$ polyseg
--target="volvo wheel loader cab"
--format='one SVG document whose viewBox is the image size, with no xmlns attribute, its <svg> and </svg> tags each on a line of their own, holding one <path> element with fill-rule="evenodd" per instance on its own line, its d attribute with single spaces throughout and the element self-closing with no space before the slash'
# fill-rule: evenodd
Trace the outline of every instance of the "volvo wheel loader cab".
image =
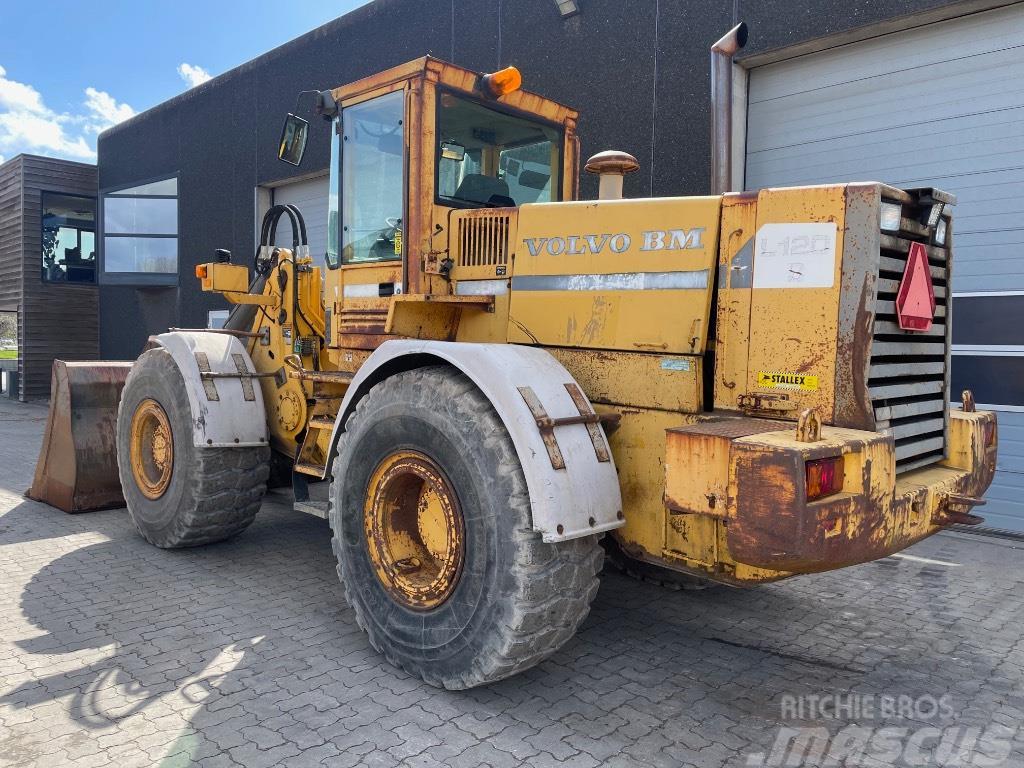
<svg viewBox="0 0 1024 768">
<path fill-rule="evenodd" d="M 227 251 L 195 270 L 204 288 L 235 304 L 222 331 L 175 330 L 154 337 L 125 384 L 118 420 L 118 461 L 130 514 L 144 536 L 159 546 L 183 546 L 230 536 L 252 522 L 271 463 L 291 467 L 298 508 L 328 518 L 347 599 L 374 646 L 393 662 L 437 685 L 459 689 L 499 679 L 539 663 L 573 635 L 597 590 L 602 537 L 626 570 L 669 583 L 750 585 L 882 558 L 955 522 L 969 524 L 995 469 L 996 423 L 965 395 L 962 409 L 947 409 L 953 198 L 935 189 L 900 190 L 875 182 L 728 193 L 728 171 L 716 166 L 714 196 L 622 200 L 622 177 L 639 166 L 626 152 L 604 152 L 590 159 L 585 170 L 601 175 L 599 200 L 577 200 L 579 161 L 575 111 L 522 89 L 518 71 L 479 74 L 425 57 L 316 97 L 332 133 L 329 247 L 323 260 L 310 256 L 301 212 L 284 205 L 267 212 L 254 262 L 234 263 Z M 292 114 L 281 138 L 280 157 L 297 165 L 312 125 Z M 716 44 L 718 64 L 743 44 L 739 29 Z M 329 503 L 309 501 L 307 483 L 329 480 Z M 285 221 L 294 234 L 291 249 L 271 246 Z"/>
</svg>

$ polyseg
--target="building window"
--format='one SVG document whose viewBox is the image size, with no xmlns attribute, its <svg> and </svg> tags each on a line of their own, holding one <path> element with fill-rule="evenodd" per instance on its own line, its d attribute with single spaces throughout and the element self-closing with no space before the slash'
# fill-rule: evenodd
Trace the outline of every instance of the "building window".
<svg viewBox="0 0 1024 768">
<path fill-rule="evenodd" d="M 41 221 L 42 229 L 42 279 L 49 282 L 90 284 L 96 282 L 96 246 L 95 233 L 96 199 L 92 197 L 43 192 Z"/>
<path fill-rule="evenodd" d="M 17 313 L 10 311 L 0 311 L 0 361 L 6 360 L 11 361 L 16 360 L 18 356 L 17 331 Z"/>
<path fill-rule="evenodd" d="M 222 310 L 212 310 L 208 311 L 208 321 L 207 328 L 212 329 L 222 329 L 228 320 L 229 314 L 229 310 L 226 309 Z"/>
<path fill-rule="evenodd" d="M 128 188 L 109 191 L 102 195 L 103 227 L 103 281 L 138 283 L 176 283 L 178 268 L 178 213 L 177 178 L 171 178 Z"/>
</svg>

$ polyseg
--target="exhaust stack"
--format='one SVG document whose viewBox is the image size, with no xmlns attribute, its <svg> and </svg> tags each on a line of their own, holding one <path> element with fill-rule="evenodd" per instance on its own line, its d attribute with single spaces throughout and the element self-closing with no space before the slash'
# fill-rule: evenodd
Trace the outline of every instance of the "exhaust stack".
<svg viewBox="0 0 1024 768">
<path fill-rule="evenodd" d="M 735 54 L 745 46 L 748 36 L 748 26 L 741 22 L 714 44 L 711 48 L 711 94 L 712 118 L 711 194 L 723 194 L 732 190 L 732 61 Z"/>
<path fill-rule="evenodd" d="M 634 172 L 639 169 L 639 163 L 635 157 L 627 153 L 614 150 L 607 150 L 590 157 L 585 166 L 586 172 L 599 175 L 599 193 L 598 198 L 602 200 L 619 199 L 623 198 L 623 181 L 626 174 Z"/>
</svg>

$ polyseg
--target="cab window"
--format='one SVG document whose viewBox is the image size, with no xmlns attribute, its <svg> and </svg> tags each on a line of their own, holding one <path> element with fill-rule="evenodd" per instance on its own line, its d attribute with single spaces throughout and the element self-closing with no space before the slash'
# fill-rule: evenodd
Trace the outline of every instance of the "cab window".
<svg viewBox="0 0 1024 768">
<path fill-rule="evenodd" d="M 401 259 L 404 176 L 404 93 L 399 91 L 344 109 L 342 115 L 342 156 L 341 233 L 342 259 L 344 263 L 361 263 Z"/>
<path fill-rule="evenodd" d="M 560 182 L 562 135 L 558 128 L 491 108 L 467 98 L 442 91 L 439 96 L 437 164 L 437 195 L 441 203 L 455 207 L 505 207 L 537 202 L 560 201 Z"/>
</svg>

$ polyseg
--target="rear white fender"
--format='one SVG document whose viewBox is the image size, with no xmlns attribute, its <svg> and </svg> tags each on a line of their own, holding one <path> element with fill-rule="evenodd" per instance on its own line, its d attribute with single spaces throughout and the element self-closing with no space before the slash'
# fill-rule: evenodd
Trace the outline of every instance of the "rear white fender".
<svg viewBox="0 0 1024 768">
<path fill-rule="evenodd" d="M 565 541 L 623 526 L 621 495 L 616 470 L 603 428 L 597 425 L 598 442 L 584 423 L 554 427 L 554 434 L 565 468 L 555 468 L 536 421 L 519 388 L 528 386 L 549 418 L 576 417 L 581 413 L 565 385 L 579 385 L 563 366 L 545 350 L 507 344 L 478 344 L 412 340 L 390 340 L 381 345 L 359 369 L 347 392 L 332 434 L 332 450 L 354 405 L 375 384 L 394 373 L 444 362 L 468 376 L 491 402 L 509 432 L 524 472 L 532 509 L 532 526 L 546 542 Z M 589 404 L 579 387 L 582 399 Z"/>
<path fill-rule="evenodd" d="M 263 396 L 258 379 L 237 377 L 238 372 L 254 373 L 255 368 L 250 357 L 238 339 L 228 334 L 180 331 L 174 331 L 151 337 L 151 341 L 163 347 L 173 358 L 185 382 L 192 418 L 193 442 L 196 447 L 251 447 L 268 445 L 268 436 Z M 231 377 L 202 377 L 202 371 L 220 374 L 231 374 Z"/>
</svg>

